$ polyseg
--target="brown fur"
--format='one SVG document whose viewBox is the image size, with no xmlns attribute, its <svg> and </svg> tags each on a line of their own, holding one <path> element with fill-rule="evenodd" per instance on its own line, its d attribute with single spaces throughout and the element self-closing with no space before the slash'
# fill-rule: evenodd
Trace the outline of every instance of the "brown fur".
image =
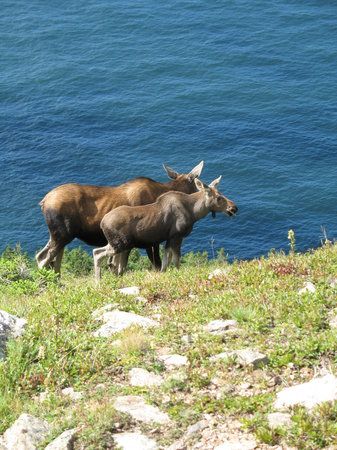
<svg viewBox="0 0 337 450">
<path fill-rule="evenodd" d="M 217 191 L 216 186 L 219 182 L 220 178 L 207 186 L 195 179 L 196 186 L 201 191 L 190 195 L 180 192 L 169 192 L 160 196 L 155 203 L 139 206 L 121 206 L 109 212 L 102 220 L 101 227 L 109 245 L 93 250 L 96 279 L 100 278 L 100 261 L 103 257 L 115 255 L 130 250 L 135 247 L 144 248 L 167 240 L 165 256 L 162 267 L 164 271 L 169 263 L 169 257 L 168 253 L 172 253 L 176 266 L 179 266 L 181 241 L 191 232 L 195 222 L 210 213 L 223 212 L 229 215 L 234 215 L 237 211 L 236 205 Z"/>
<path fill-rule="evenodd" d="M 142 177 L 134 179 L 116 187 L 104 187 L 88 185 L 72 184 L 61 185 L 48 193 L 40 203 L 50 234 L 50 238 L 44 249 L 35 256 L 40 267 L 51 267 L 59 272 L 64 247 L 74 239 L 77 238 L 90 245 L 99 246 L 105 245 L 107 241 L 100 227 L 101 220 L 108 212 L 122 205 L 140 205 L 152 203 L 163 193 L 173 190 L 189 193 L 195 192 L 194 178 L 198 176 L 202 169 L 202 162 L 188 174 L 179 174 L 164 166 L 169 176 L 175 179 L 167 183 L 160 183 L 148 178 Z M 159 248 L 147 248 L 151 262 L 160 268 Z"/>
</svg>

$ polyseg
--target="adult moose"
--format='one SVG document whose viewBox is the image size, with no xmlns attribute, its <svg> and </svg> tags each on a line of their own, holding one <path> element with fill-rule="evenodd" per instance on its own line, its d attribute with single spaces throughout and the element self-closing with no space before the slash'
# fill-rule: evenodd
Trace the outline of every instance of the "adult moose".
<svg viewBox="0 0 337 450">
<path fill-rule="evenodd" d="M 116 187 L 111 186 L 107 187 L 75 184 L 65 184 L 55 188 L 48 193 L 40 203 L 49 231 L 50 237 L 46 246 L 35 256 L 39 268 L 53 268 L 56 272 L 60 272 L 60 270 L 64 247 L 76 238 L 92 246 L 102 246 L 108 243 L 100 227 L 100 222 L 107 213 L 117 207 L 124 205 L 134 206 L 152 203 L 163 193 L 171 191 L 179 191 L 189 194 L 196 191 L 194 180 L 200 176 L 204 163 L 202 161 L 187 174 L 179 174 L 164 164 L 164 168 L 172 181 L 165 183 L 158 182 L 148 178 L 142 177 L 136 178 Z M 153 245 L 146 248 L 148 256 L 155 268 L 160 270 L 161 264 L 158 245 Z M 120 256 L 119 271 L 120 273 L 126 265 L 129 252 L 126 252 Z"/>
<path fill-rule="evenodd" d="M 129 251 L 134 247 L 143 248 L 166 241 L 166 245 L 161 270 L 165 271 L 171 260 L 178 268 L 180 261 L 180 251 L 183 238 L 191 233 L 194 223 L 204 217 L 209 213 L 223 212 L 230 216 L 234 215 L 237 211 L 236 205 L 217 190 L 221 176 L 207 186 L 196 178 L 194 183 L 199 191 L 190 195 L 180 192 L 169 192 L 160 196 L 155 203 L 139 206 L 121 206 L 108 213 L 101 222 L 101 227 L 108 243 L 105 247 L 93 249 L 95 273 L 96 280 L 100 280 L 100 266 L 103 258 L 117 255 L 122 252 Z"/>
</svg>

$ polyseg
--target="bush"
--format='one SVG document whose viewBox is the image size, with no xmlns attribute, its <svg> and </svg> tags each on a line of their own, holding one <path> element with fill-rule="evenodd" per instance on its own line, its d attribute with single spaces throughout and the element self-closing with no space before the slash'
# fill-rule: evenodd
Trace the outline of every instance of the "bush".
<svg viewBox="0 0 337 450">
<path fill-rule="evenodd" d="M 4 290 L 18 294 L 33 294 L 39 292 L 51 283 L 56 283 L 58 276 L 53 272 L 45 270 L 38 270 L 33 262 L 25 252 L 24 254 L 18 244 L 15 248 L 7 247 L 0 257 L 0 286 L 2 286 L 2 291 Z"/>
<path fill-rule="evenodd" d="M 79 247 L 71 250 L 65 249 L 61 269 L 63 272 L 67 272 L 77 276 L 84 276 L 89 274 L 93 269 L 93 260 L 92 256 L 87 253 L 82 247 Z"/>
</svg>

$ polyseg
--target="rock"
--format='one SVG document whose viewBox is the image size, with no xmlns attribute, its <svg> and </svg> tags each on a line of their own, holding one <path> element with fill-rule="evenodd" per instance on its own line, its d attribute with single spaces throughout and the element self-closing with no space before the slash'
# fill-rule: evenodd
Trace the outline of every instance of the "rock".
<svg viewBox="0 0 337 450">
<path fill-rule="evenodd" d="M 329 321 L 329 324 L 330 328 L 335 329 L 337 328 L 337 315 L 332 317 L 331 317 Z"/>
<path fill-rule="evenodd" d="M 184 370 L 174 370 L 176 371 L 172 371 L 170 375 L 169 373 L 166 378 L 167 381 L 174 383 L 178 383 L 183 384 L 188 382 L 188 376 Z"/>
<path fill-rule="evenodd" d="M 132 287 L 127 287 L 118 289 L 118 293 L 119 292 L 125 295 L 136 296 L 138 296 L 140 293 L 140 288 L 136 286 L 130 286 Z"/>
<path fill-rule="evenodd" d="M 242 438 L 243 439 L 230 439 L 215 447 L 214 450 L 253 450 L 257 448 L 257 445 L 256 441 Z"/>
<path fill-rule="evenodd" d="M 3 436 L 3 444 L 6 450 L 35 450 L 39 444 L 39 443 L 43 441 L 51 430 L 51 428 L 47 422 L 28 414 L 22 414 L 13 424 L 10 428 L 7 429 Z"/>
<path fill-rule="evenodd" d="M 263 365 L 268 364 L 269 361 L 267 356 L 264 354 L 259 352 L 259 351 L 252 349 L 243 349 L 241 350 L 237 350 L 236 349 L 235 354 L 237 357 L 239 362 L 243 365 L 248 366 L 252 366 L 255 368 L 257 368 Z"/>
<path fill-rule="evenodd" d="M 208 279 L 211 280 L 215 278 L 222 278 L 228 274 L 229 270 L 230 269 L 218 269 L 220 268 L 216 269 L 209 274 Z"/>
<path fill-rule="evenodd" d="M 177 354 L 165 354 L 159 356 L 159 360 L 163 362 L 167 370 L 173 370 L 179 368 L 188 364 L 188 360 L 186 356 L 184 356 Z"/>
<path fill-rule="evenodd" d="M 241 396 L 246 396 L 253 395 L 253 391 L 252 390 L 253 386 L 252 384 L 248 382 L 243 382 L 245 383 L 242 383 L 237 387 L 238 393 Z"/>
<path fill-rule="evenodd" d="M 162 314 L 158 313 L 154 313 L 156 314 L 152 314 L 154 315 L 152 316 L 154 320 L 158 320 L 158 321 L 162 318 Z"/>
<path fill-rule="evenodd" d="M 336 329 L 337 327 L 337 311 L 335 310 L 334 310 L 330 312 L 328 322 L 330 328 L 332 329 Z"/>
<path fill-rule="evenodd" d="M 103 391 L 105 391 L 107 389 L 107 385 L 104 383 L 101 383 L 97 384 L 94 388 L 94 390 L 98 392 Z"/>
<path fill-rule="evenodd" d="M 310 410 L 311 409 L 322 402 L 333 401 L 337 400 L 337 379 L 333 374 L 329 374 L 322 377 L 315 378 L 309 382 L 289 387 L 284 389 L 278 393 L 276 401 L 274 405 L 276 409 L 282 409 L 296 405 L 301 405 Z"/>
<path fill-rule="evenodd" d="M 41 403 L 45 402 L 48 398 L 49 396 L 49 392 L 47 391 L 43 391 L 45 392 L 40 392 L 39 394 L 34 397 L 34 400 L 40 403 Z"/>
<path fill-rule="evenodd" d="M 76 429 L 70 429 L 65 431 L 50 443 L 49 443 L 45 449 L 46 450 L 73 450 L 74 446 L 74 443 L 77 431 Z"/>
<path fill-rule="evenodd" d="M 117 397 L 114 403 L 114 408 L 118 411 L 129 414 L 136 420 L 146 423 L 153 423 L 166 424 L 170 423 L 170 417 L 165 413 L 160 411 L 157 407 L 147 404 L 142 397 L 138 396 L 128 395 L 130 396 L 123 396 Z"/>
<path fill-rule="evenodd" d="M 183 439 L 178 439 L 180 440 L 176 441 L 168 447 L 167 446 L 166 450 L 187 450 L 187 446 L 184 441 Z"/>
<path fill-rule="evenodd" d="M 192 425 L 187 428 L 186 435 L 187 438 L 190 438 L 201 432 L 203 430 L 208 427 L 208 421 L 206 420 L 201 420 Z"/>
<path fill-rule="evenodd" d="M 182 343 L 186 344 L 187 345 L 191 345 L 193 342 L 194 341 L 192 335 L 188 334 L 187 335 L 183 335 L 181 338 Z"/>
<path fill-rule="evenodd" d="M 281 384 L 282 382 L 282 378 L 280 376 L 276 375 L 269 378 L 267 382 L 267 386 L 271 388 Z"/>
<path fill-rule="evenodd" d="M 134 432 L 126 432 L 122 433 L 113 435 L 114 440 L 119 448 L 123 450 L 157 450 L 158 447 L 155 441 L 140 433 Z"/>
<path fill-rule="evenodd" d="M 223 352 L 218 354 L 217 354 L 210 357 L 210 360 L 213 361 L 224 360 L 228 359 L 232 357 L 234 358 L 235 356 L 235 352 Z"/>
<path fill-rule="evenodd" d="M 97 337 L 109 337 L 114 334 L 123 330 L 133 325 L 137 325 L 146 328 L 158 326 L 158 322 L 153 320 L 130 312 L 126 312 L 118 310 L 114 310 L 103 313 L 98 319 L 106 323 L 92 334 Z"/>
<path fill-rule="evenodd" d="M 102 316 L 107 312 L 118 308 L 118 305 L 115 303 L 110 303 L 93 311 L 92 316 L 95 320 L 100 321 L 102 320 Z"/>
<path fill-rule="evenodd" d="M 270 428 L 274 429 L 280 427 L 289 427 L 291 424 L 291 415 L 286 413 L 274 412 L 276 413 L 272 413 L 268 414 L 267 418 Z"/>
<path fill-rule="evenodd" d="M 224 352 L 217 355 L 212 356 L 210 359 L 214 361 L 222 359 L 227 359 L 232 357 L 236 358 L 239 363 L 244 366 L 253 366 L 255 369 L 263 365 L 268 364 L 269 361 L 267 356 L 253 349 L 242 349 L 228 352 Z"/>
<path fill-rule="evenodd" d="M 237 321 L 235 320 L 214 320 L 209 323 L 203 327 L 204 330 L 214 335 L 221 335 L 231 330 L 236 330 L 237 328 Z"/>
<path fill-rule="evenodd" d="M 314 284 L 311 282 L 305 282 L 303 288 L 299 289 L 298 293 L 301 295 L 308 293 L 314 293 L 316 292 L 316 288 Z"/>
<path fill-rule="evenodd" d="M 20 337 L 24 332 L 27 322 L 25 319 L 17 317 L 6 312 L 7 311 L 0 310 L 0 359 L 3 359 L 5 356 L 5 352 L 6 346 L 8 339 Z"/>
<path fill-rule="evenodd" d="M 75 401 L 79 400 L 83 398 L 83 393 L 75 391 L 72 387 L 67 387 L 69 388 L 63 388 L 61 392 L 63 396 L 68 397 L 72 400 Z"/>
<path fill-rule="evenodd" d="M 328 282 L 330 287 L 334 288 L 337 287 L 337 277 L 333 277 L 331 278 L 330 278 Z"/>
<path fill-rule="evenodd" d="M 148 386 L 158 386 L 162 384 L 164 380 L 162 376 L 150 372 L 144 369 L 140 368 L 134 368 L 130 370 L 129 374 L 130 384 L 133 386 L 141 386 L 139 387 Z"/>
</svg>

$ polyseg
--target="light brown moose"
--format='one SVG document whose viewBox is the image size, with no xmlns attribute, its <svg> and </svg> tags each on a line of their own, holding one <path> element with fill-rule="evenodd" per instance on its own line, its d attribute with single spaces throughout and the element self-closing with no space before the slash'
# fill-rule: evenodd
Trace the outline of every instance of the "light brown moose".
<svg viewBox="0 0 337 450">
<path fill-rule="evenodd" d="M 187 174 L 179 174 L 166 165 L 163 166 L 172 181 L 165 183 L 161 183 L 148 178 L 142 177 L 134 179 L 116 187 L 108 187 L 74 184 L 68 184 L 62 185 L 50 191 L 40 203 L 49 231 L 50 237 L 48 243 L 35 257 L 39 268 L 51 268 L 59 272 L 63 255 L 64 247 L 76 238 L 81 240 L 90 245 L 97 246 L 102 246 L 108 243 L 100 227 L 100 223 L 105 215 L 113 209 L 122 205 L 141 205 L 153 203 L 163 193 L 171 191 L 180 191 L 189 194 L 197 191 L 193 180 L 200 176 L 204 163 L 202 161 Z M 146 247 L 147 254 L 155 268 L 160 269 L 161 261 L 159 254 L 159 246 L 155 244 Z M 113 265 L 120 274 L 126 265 L 130 249 L 126 250 Z"/>
<path fill-rule="evenodd" d="M 220 176 L 208 186 L 197 179 L 194 180 L 198 192 L 189 195 L 181 192 L 169 192 L 160 196 L 155 203 L 136 207 L 122 206 L 117 208 L 105 215 L 101 223 L 101 227 L 108 244 L 104 247 L 93 250 L 95 273 L 96 281 L 100 279 L 100 267 L 104 257 L 110 257 L 137 247 L 144 248 L 166 241 L 165 250 L 161 270 L 165 271 L 171 261 L 179 268 L 182 239 L 191 233 L 194 223 L 204 217 L 209 213 L 223 212 L 231 216 L 237 212 L 237 206 L 218 191 L 217 186 L 221 178 Z"/>
</svg>

